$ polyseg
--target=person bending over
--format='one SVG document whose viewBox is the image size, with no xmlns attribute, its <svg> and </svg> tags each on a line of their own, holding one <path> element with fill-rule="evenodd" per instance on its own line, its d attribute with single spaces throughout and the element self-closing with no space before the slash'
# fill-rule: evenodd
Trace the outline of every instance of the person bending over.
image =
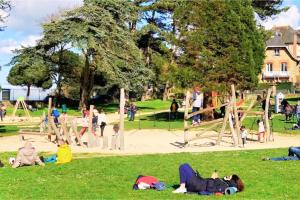
<svg viewBox="0 0 300 200">
<path fill-rule="evenodd" d="M 288 156 L 280 157 L 268 158 L 270 157 L 264 158 L 263 159 L 263 160 L 267 160 L 280 161 L 295 160 L 300 160 L 300 147 L 289 147 L 288 152 Z"/>
<path fill-rule="evenodd" d="M 24 146 L 25 147 L 20 148 L 18 151 L 17 157 L 12 165 L 13 168 L 17 168 L 17 167 L 29 165 L 33 165 L 37 164 L 43 166 L 45 165 L 41 160 L 37 154 L 36 150 L 35 149 L 30 142 L 26 142 Z"/>
<path fill-rule="evenodd" d="M 218 175 L 216 171 L 213 173 L 211 178 L 204 178 L 193 170 L 191 166 L 189 164 L 185 163 L 185 164 L 180 165 L 179 169 L 180 183 L 180 187 L 173 191 L 173 193 L 178 193 L 195 192 L 200 193 L 204 192 L 213 193 L 224 193 L 227 188 L 231 187 L 235 187 L 239 192 L 243 191 L 244 187 L 244 185 L 241 179 L 236 175 L 235 174 L 228 177 L 220 178 L 218 178 Z"/>
</svg>

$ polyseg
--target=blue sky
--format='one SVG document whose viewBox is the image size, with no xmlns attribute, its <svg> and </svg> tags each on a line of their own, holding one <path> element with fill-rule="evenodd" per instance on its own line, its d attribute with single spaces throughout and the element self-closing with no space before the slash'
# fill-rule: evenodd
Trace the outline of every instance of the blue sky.
<svg viewBox="0 0 300 200">
<path fill-rule="evenodd" d="M 41 36 L 42 31 L 40 27 L 40 23 L 46 22 L 49 17 L 58 13 L 63 10 L 81 6 L 83 0 L 11 0 L 13 6 L 6 20 L 5 24 L 7 27 L 4 31 L 0 32 L 0 66 L 2 66 L 2 70 L 0 72 L 0 85 L 3 86 L 7 85 L 6 78 L 9 71 L 10 67 L 4 65 L 8 63 L 13 55 L 11 51 L 22 46 L 33 46 Z M 261 23 L 268 29 L 275 25 L 289 25 L 300 30 L 300 0 L 287 0 L 283 3 L 291 8 L 287 11 L 272 19 L 269 19 Z M 0 11 L 0 15 L 5 15 L 7 14 Z"/>
</svg>

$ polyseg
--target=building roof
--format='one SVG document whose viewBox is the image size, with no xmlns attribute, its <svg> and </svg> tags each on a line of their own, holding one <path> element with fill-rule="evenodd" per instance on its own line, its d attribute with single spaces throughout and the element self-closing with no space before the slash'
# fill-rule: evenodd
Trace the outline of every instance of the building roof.
<svg viewBox="0 0 300 200">
<path fill-rule="evenodd" d="M 299 43 L 300 45 L 300 38 L 299 31 L 293 29 L 292 27 L 288 26 L 276 26 L 271 29 L 274 33 L 274 35 L 280 35 L 282 39 L 285 44 L 291 44 L 293 43 L 294 35 L 295 34 L 297 34 L 297 43 Z"/>
<path fill-rule="evenodd" d="M 281 37 L 277 35 L 274 36 L 273 36 L 268 40 L 266 41 L 266 45 L 269 47 L 286 47 L 286 45 L 283 40 L 282 37 Z"/>
</svg>

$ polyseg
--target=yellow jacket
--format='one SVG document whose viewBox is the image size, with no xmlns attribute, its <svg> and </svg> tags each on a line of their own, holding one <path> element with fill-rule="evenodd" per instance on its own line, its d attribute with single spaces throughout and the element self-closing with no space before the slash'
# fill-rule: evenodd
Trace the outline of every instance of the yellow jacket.
<svg viewBox="0 0 300 200">
<path fill-rule="evenodd" d="M 72 160 L 72 156 L 71 147 L 70 149 L 69 145 L 65 144 L 63 145 L 62 145 L 58 148 L 57 155 L 57 159 L 56 164 L 61 164 L 70 162 Z"/>
</svg>

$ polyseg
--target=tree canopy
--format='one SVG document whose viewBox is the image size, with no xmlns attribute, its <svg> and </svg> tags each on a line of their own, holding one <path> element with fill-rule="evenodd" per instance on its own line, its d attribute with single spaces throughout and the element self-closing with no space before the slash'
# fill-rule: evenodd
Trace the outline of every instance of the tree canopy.
<svg viewBox="0 0 300 200">
<path fill-rule="evenodd" d="M 180 8 L 175 11 L 175 16 L 179 23 L 179 34 L 180 48 L 178 52 L 179 58 L 179 64 L 184 68 L 193 70 L 194 78 L 194 82 L 202 84 L 211 89 L 216 90 L 223 91 L 228 88 L 231 83 L 235 84 L 241 89 L 252 89 L 257 83 L 258 79 L 257 77 L 260 72 L 264 57 L 264 45 L 263 36 L 256 26 L 253 9 L 249 1 L 240 0 L 232 1 L 227 0 L 221 1 L 214 1 L 204 0 L 202 1 L 185 1 Z"/>
<path fill-rule="evenodd" d="M 10 63 L 13 67 L 11 69 L 7 78 L 8 82 L 13 85 L 17 85 L 26 86 L 28 89 L 27 94 L 27 98 L 30 94 L 30 87 L 33 86 L 40 87 L 44 89 L 48 89 L 52 86 L 52 82 L 48 68 L 48 63 L 40 56 L 35 52 L 34 48 L 28 47 L 29 48 L 24 48 L 15 52 L 18 55 L 15 55 Z"/>
</svg>

